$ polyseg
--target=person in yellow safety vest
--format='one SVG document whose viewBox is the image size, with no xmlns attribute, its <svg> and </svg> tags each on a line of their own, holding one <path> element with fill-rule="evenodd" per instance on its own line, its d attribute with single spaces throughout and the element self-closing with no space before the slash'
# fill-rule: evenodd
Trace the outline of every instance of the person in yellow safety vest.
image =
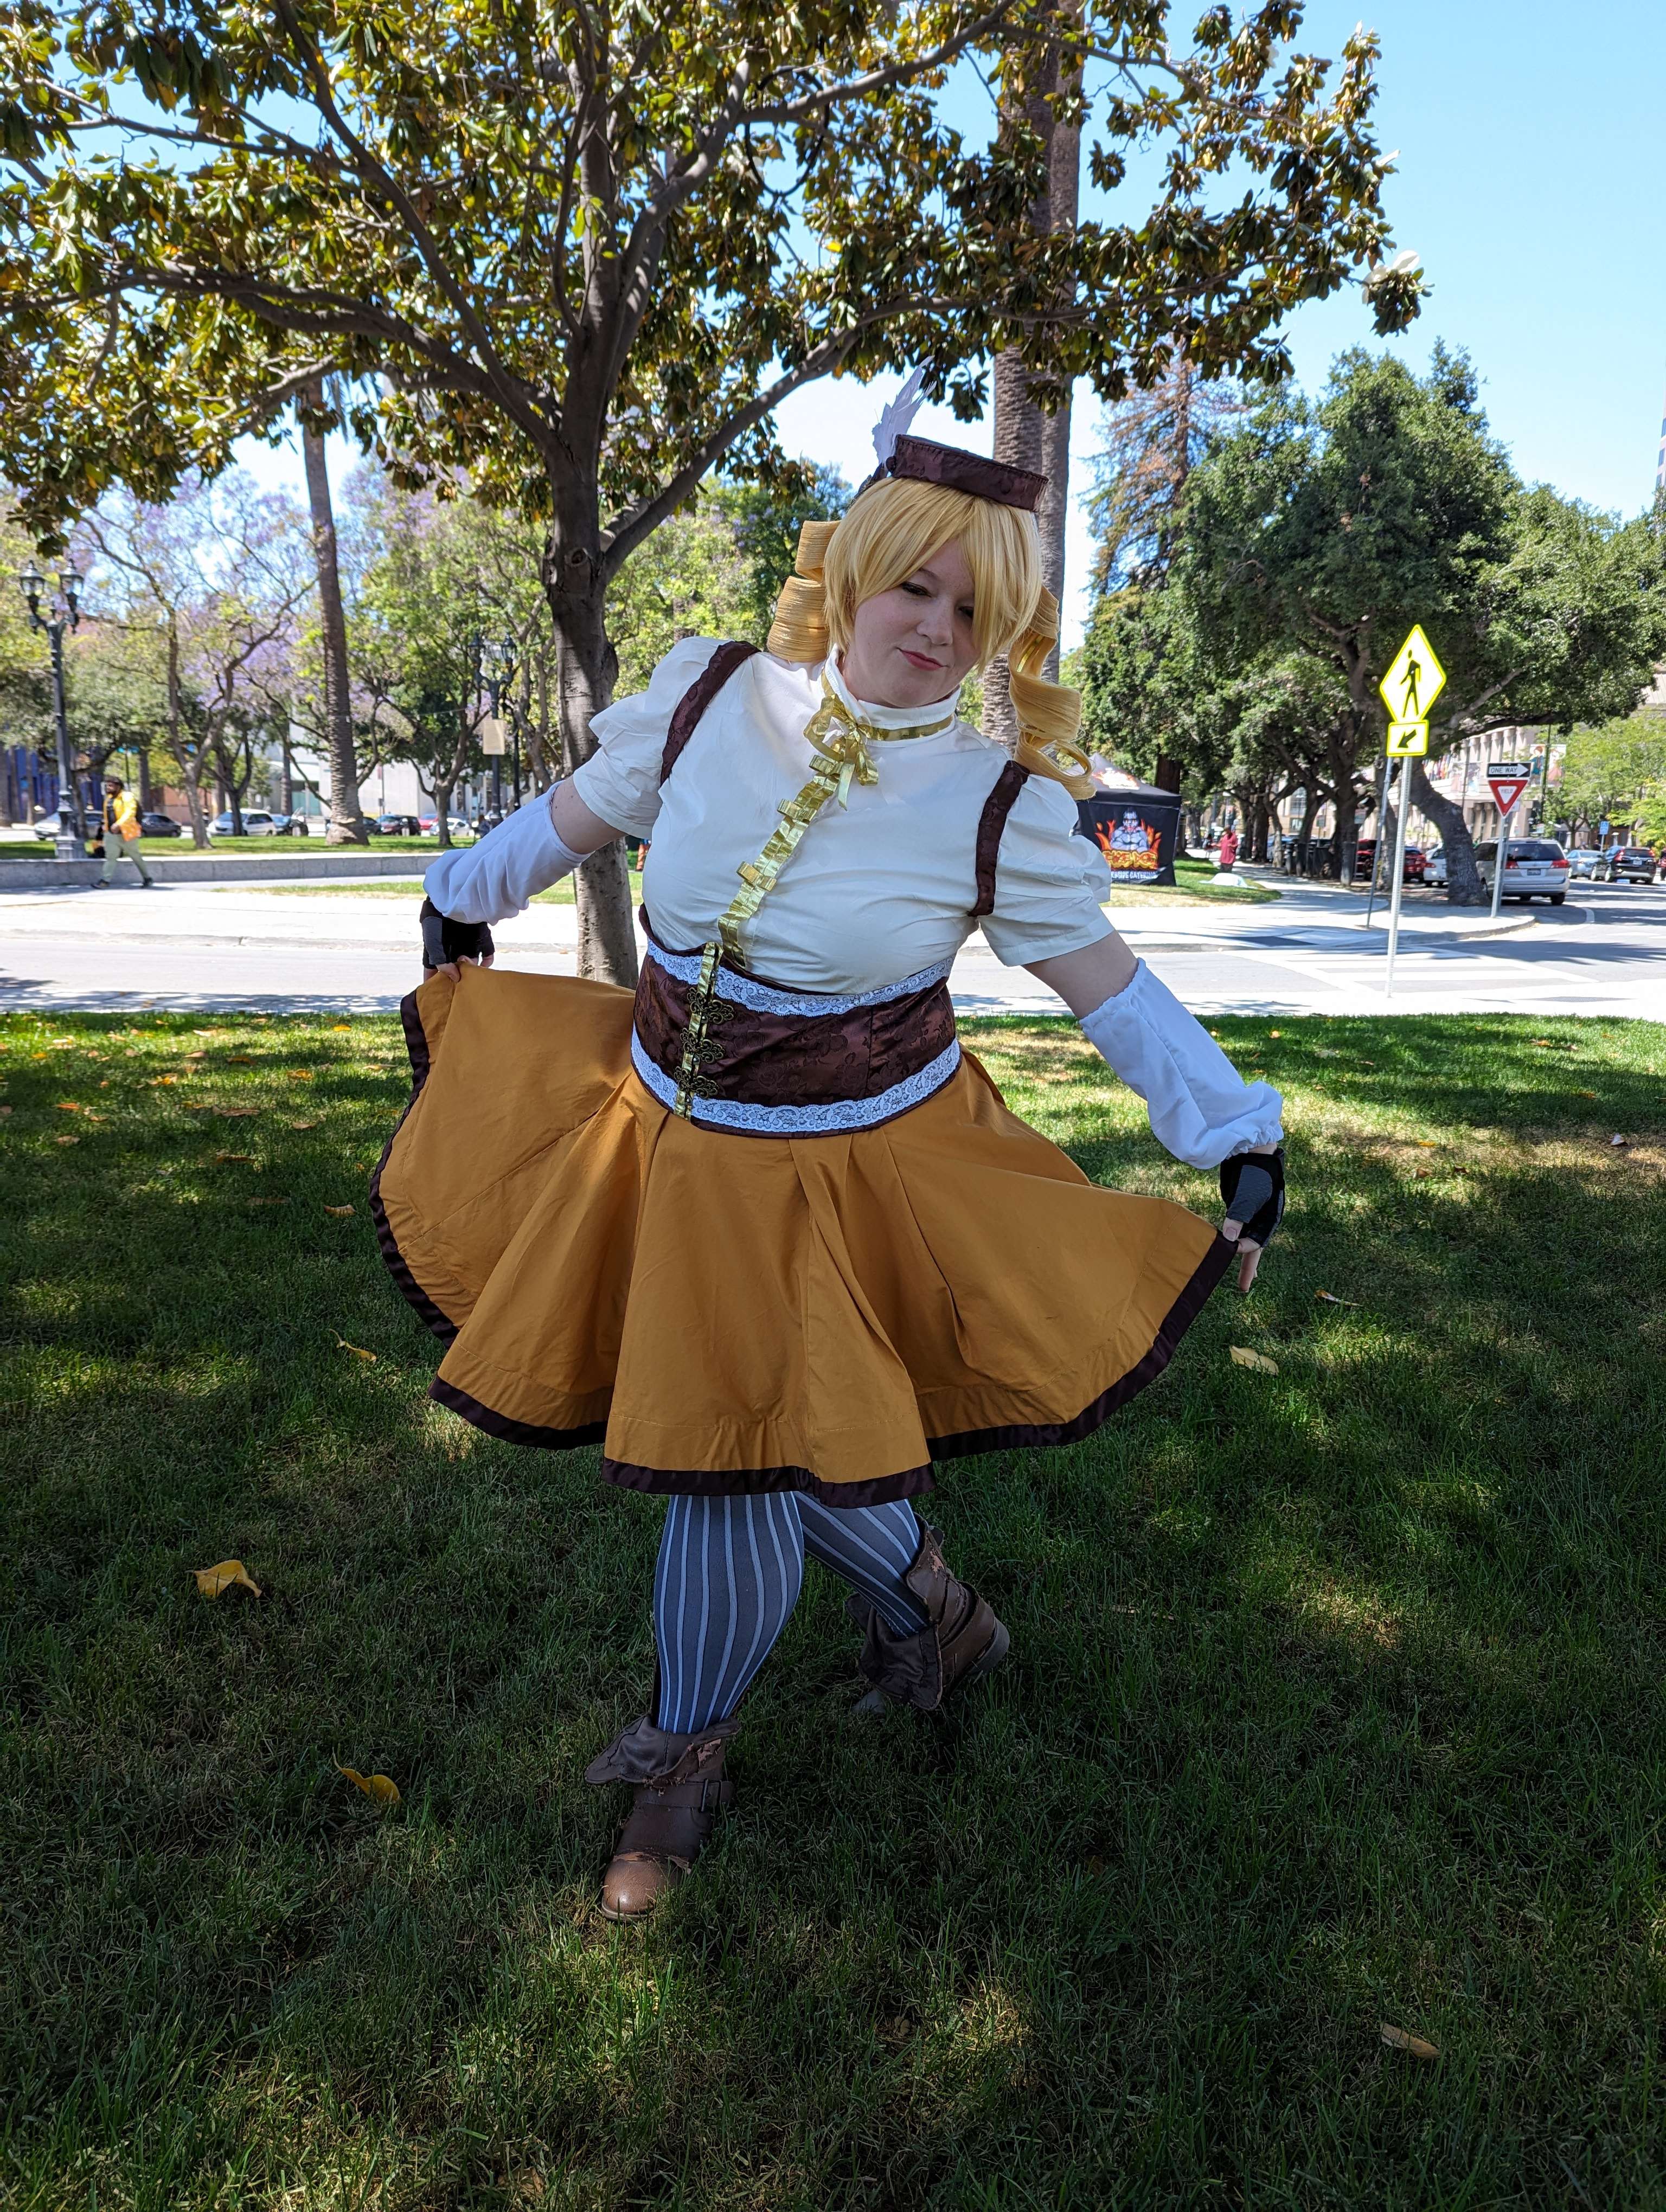
<svg viewBox="0 0 1666 2212">
<path fill-rule="evenodd" d="M 137 871 L 142 887 L 152 887 L 152 878 L 145 865 L 140 848 L 141 828 L 136 800 L 125 791 L 120 777 L 106 776 L 100 823 L 105 851 L 104 871 L 95 888 L 112 887 L 119 860 L 130 859 Z"/>
</svg>

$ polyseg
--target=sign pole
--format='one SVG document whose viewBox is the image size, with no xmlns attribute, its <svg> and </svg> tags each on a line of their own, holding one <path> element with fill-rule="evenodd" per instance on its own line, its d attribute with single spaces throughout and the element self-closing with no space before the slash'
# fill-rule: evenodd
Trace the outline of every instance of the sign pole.
<svg viewBox="0 0 1666 2212">
<path fill-rule="evenodd" d="M 1385 753 L 1380 792 L 1371 886 L 1365 927 L 1370 928 L 1378 886 L 1383 846 L 1383 823 L 1386 815 L 1392 762 Z"/>
<path fill-rule="evenodd" d="M 1413 763 L 1411 756 L 1405 758 L 1398 788 L 1398 814 L 1391 888 L 1385 983 L 1385 999 L 1392 994 L 1403 884 L 1404 855 L 1409 807 L 1409 785 Z"/>
<path fill-rule="evenodd" d="M 1497 922 L 1501 914 L 1502 885 L 1507 856 L 1510 823 L 1514 813 L 1517 802 L 1513 802 L 1501 815 L 1495 854 L 1494 875 L 1491 902 L 1491 920 Z"/>
</svg>

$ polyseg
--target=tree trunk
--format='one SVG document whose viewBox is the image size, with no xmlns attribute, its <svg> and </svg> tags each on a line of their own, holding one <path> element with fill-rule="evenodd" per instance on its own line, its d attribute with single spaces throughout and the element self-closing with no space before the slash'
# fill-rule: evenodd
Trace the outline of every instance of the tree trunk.
<svg viewBox="0 0 1666 2212">
<path fill-rule="evenodd" d="M 352 728 L 344 607 L 340 582 L 337 538 L 323 434 L 310 428 L 303 416 L 300 424 L 319 598 L 326 739 L 331 786 L 326 842 L 368 844 L 369 833 L 360 805 L 357 769 Z M 314 407 L 322 404 L 322 387 L 315 386 L 307 398 Z"/>
<path fill-rule="evenodd" d="M 436 832 L 440 850 L 448 850 L 451 847 L 449 817 L 454 784 L 449 781 L 441 781 L 436 779 L 435 788 L 436 809 Z"/>
<path fill-rule="evenodd" d="M 1410 790 L 1412 799 L 1439 831 L 1447 874 L 1447 903 L 1457 906 L 1481 906 L 1488 903 L 1489 896 L 1476 864 L 1472 838 L 1460 805 L 1437 791 L 1428 778 L 1424 760 L 1414 761 Z"/>
<path fill-rule="evenodd" d="M 1037 514 L 1044 586 L 1062 605 L 1067 516 L 1071 405 L 1068 391 L 1055 413 L 1048 415 L 1031 395 L 1029 376 L 1018 351 L 1008 348 L 997 354 L 994 368 L 994 458 L 1000 462 L 1044 474 L 1049 480 Z M 1030 210 L 1032 227 L 1046 234 L 1073 234 L 1079 212 L 1080 129 L 1055 120 L 1048 97 L 1069 86 L 1060 53 L 1054 48 L 1042 66 L 1039 83 L 1025 100 L 1023 112 L 1048 147 L 1048 187 Z M 992 662 L 983 678 L 983 729 L 1011 750 L 1018 735 L 1009 690 L 1007 664 L 1003 654 Z M 1056 681 L 1061 652 L 1056 641 L 1045 664 L 1044 675 Z"/>
<path fill-rule="evenodd" d="M 618 664 L 605 633 L 604 591 L 599 576 L 599 520 L 590 516 L 545 543 L 544 580 L 559 645 L 556 692 L 563 774 L 570 774 L 598 750 L 591 720 L 611 702 Z M 578 926 L 578 972 L 581 976 L 635 988 L 638 970 L 626 851 L 623 841 L 617 839 L 592 854 L 575 872 L 574 880 Z"/>
</svg>

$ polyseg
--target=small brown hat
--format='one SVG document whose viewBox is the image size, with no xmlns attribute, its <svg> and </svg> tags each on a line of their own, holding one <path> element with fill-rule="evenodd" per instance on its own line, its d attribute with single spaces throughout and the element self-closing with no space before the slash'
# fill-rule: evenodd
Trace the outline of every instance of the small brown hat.
<svg viewBox="0 0 1666 2212">
<path fill-rule="evenodd" d="M 897 437 L 892 454 L 864 484 L 862 489 L 888 476 L 931 483 L 1029 513 L 1035 512 L 1048 481 L 1046 476 L 1015 467 L 966 451 L 906 434 Z"/>
</svg>

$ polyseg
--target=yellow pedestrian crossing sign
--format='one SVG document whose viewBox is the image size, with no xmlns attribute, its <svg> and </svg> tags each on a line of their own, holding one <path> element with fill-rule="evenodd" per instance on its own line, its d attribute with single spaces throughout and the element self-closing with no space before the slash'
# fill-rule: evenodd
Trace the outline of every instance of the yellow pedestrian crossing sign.
<svg viewBox="0 0 1666 2212">
<path fill-rule="evenodd" d="M 1432 703 L 1445 685 L 1445 673 L 1420 624 L 1413 627 L 1379 684 L 1379 690 L 1394 723 L 1426 722 Z M 1389 752 L 1425 750 L 1407 746 L 1397 749 L 1391 739 L 1388 749 Z"/>
<path fill-rule="evenodd" d="M 1391 757 L 1422 757 L 1427 754 L 1430 724 L 1426 720 L 1391 720 L 1388 726 L 1386 752 Z"/>
</svg>

